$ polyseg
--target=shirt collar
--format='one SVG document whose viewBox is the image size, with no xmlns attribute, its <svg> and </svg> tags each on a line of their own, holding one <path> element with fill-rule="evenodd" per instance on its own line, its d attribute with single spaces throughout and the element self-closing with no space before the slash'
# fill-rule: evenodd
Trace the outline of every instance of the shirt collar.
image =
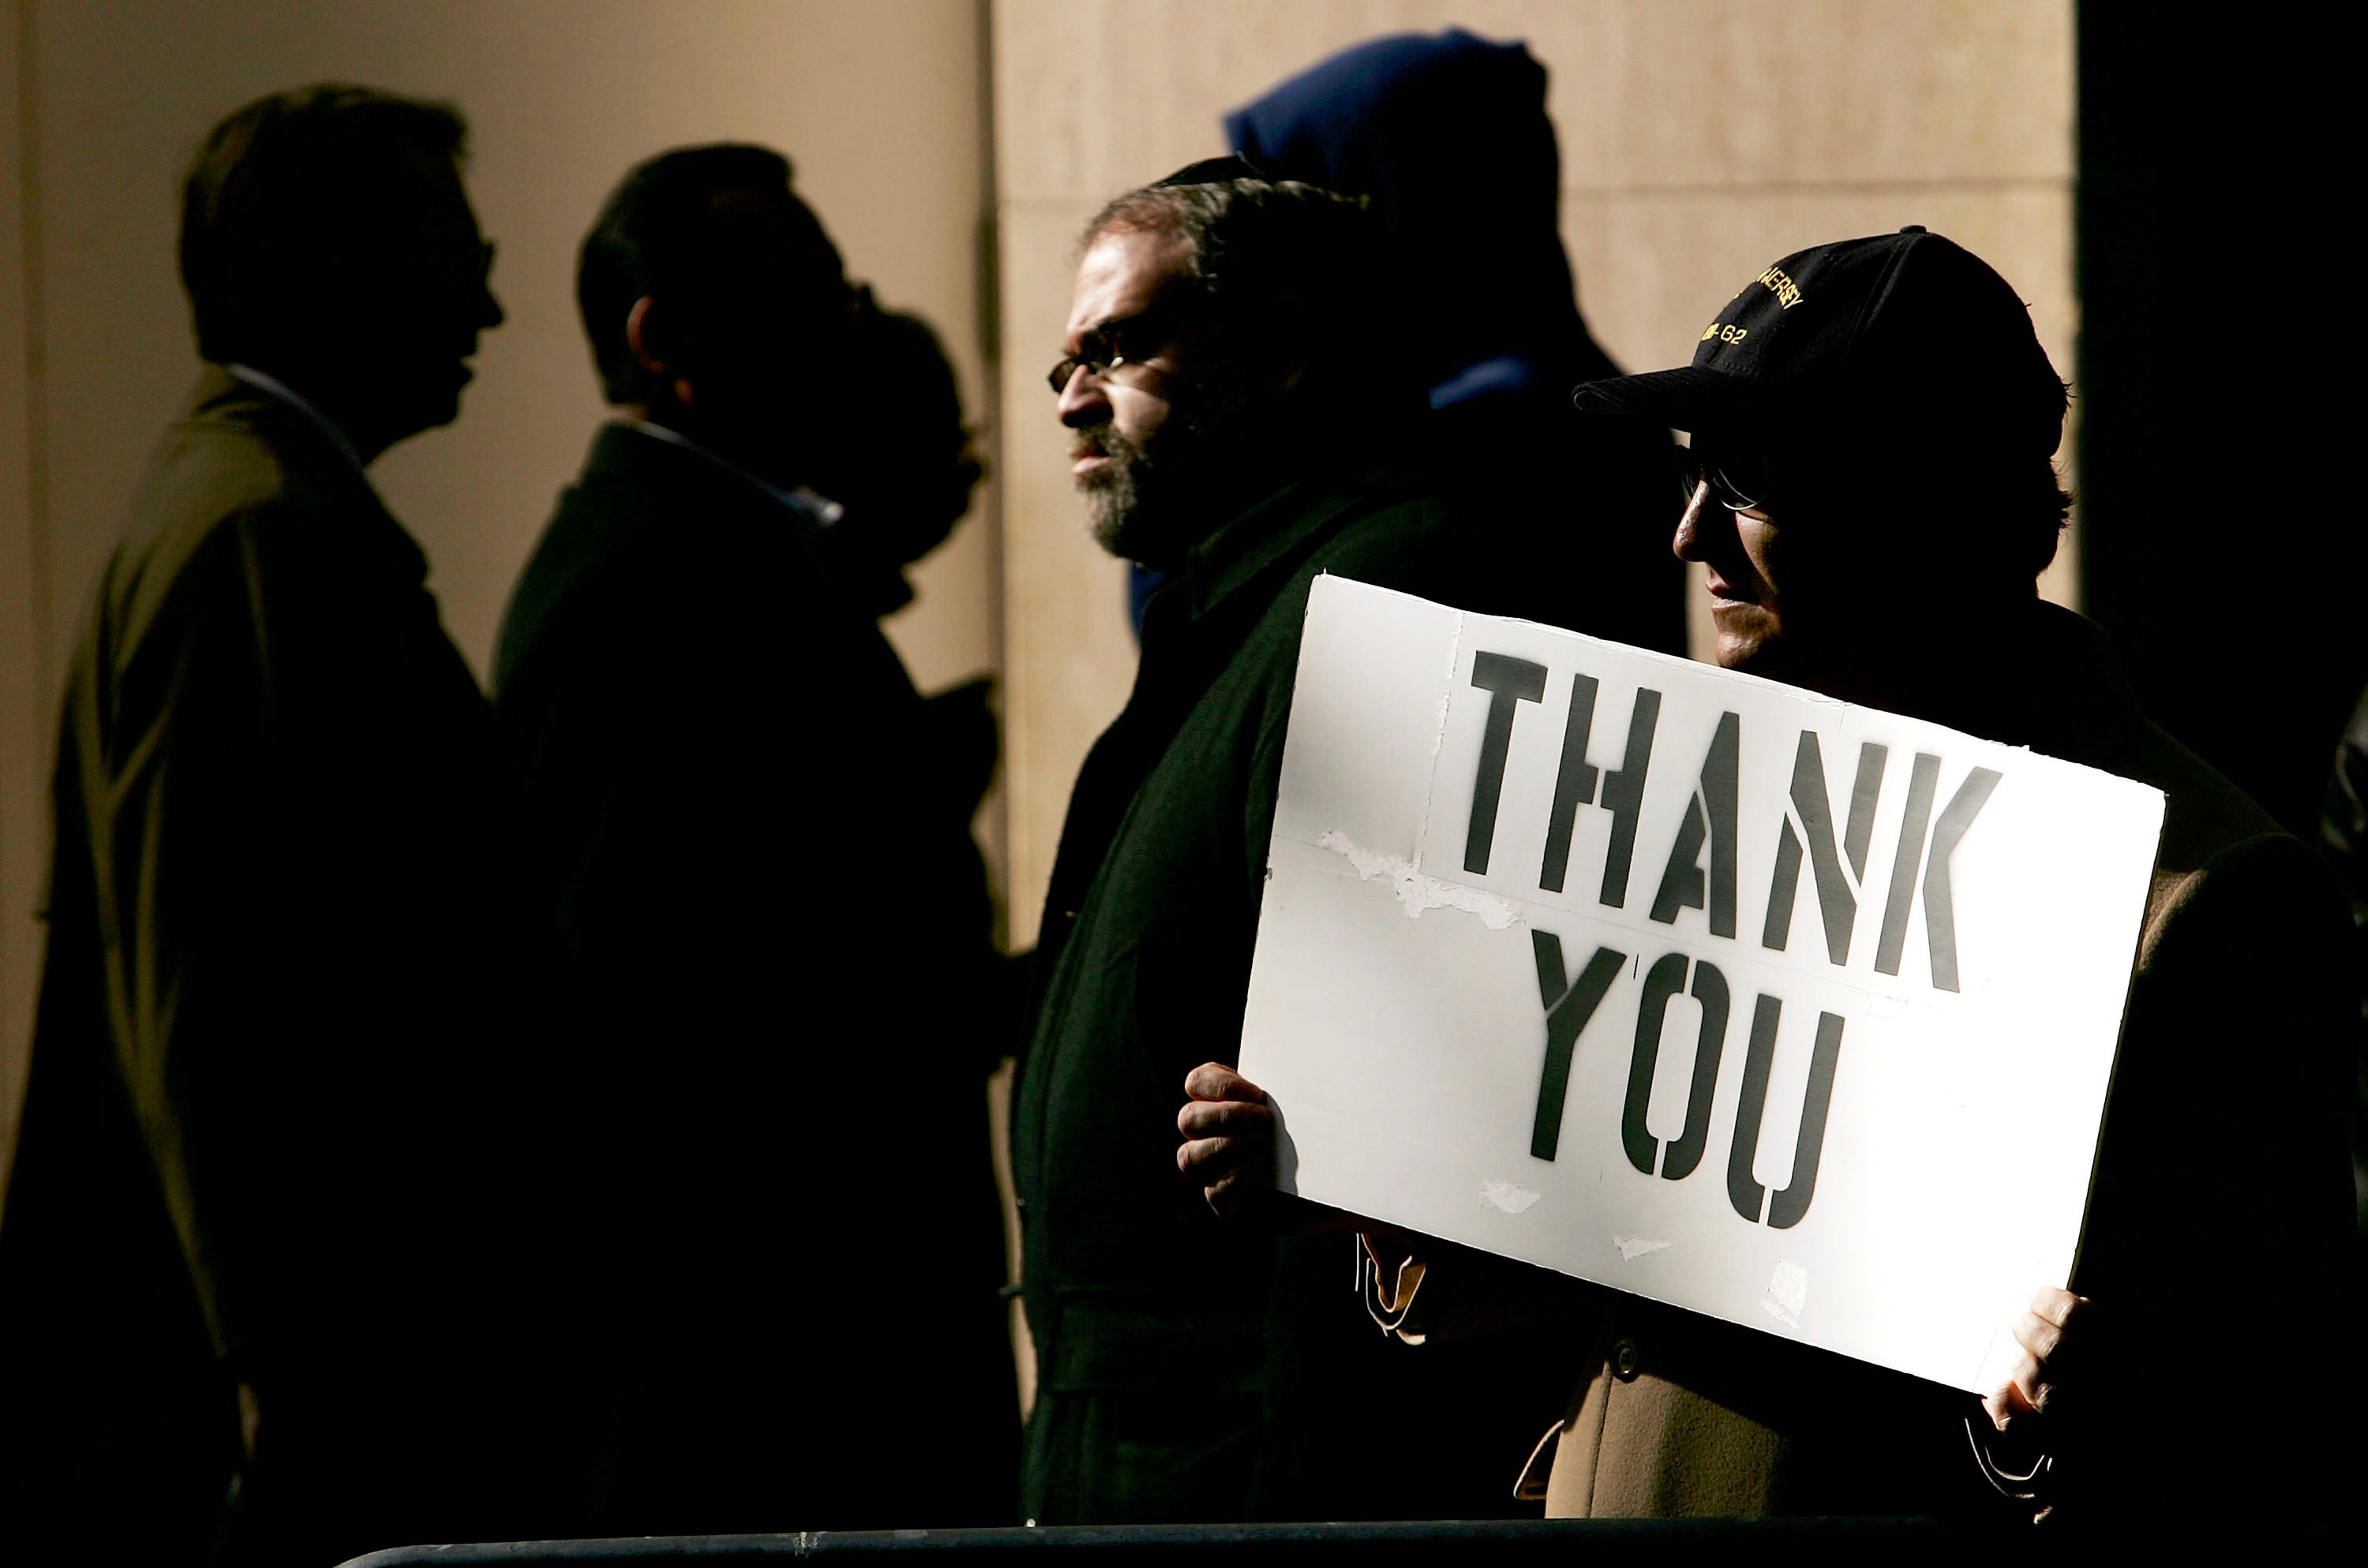
<svg viewBox="0 0 2368 1568">
<path fill-rule="evenodd" d="M 837 524 L 846 513 L 843 506 L 803 484 L 791 489 L 779 486 L 735 462 L 667 427 L 644 420 L 620 421 L 628 427 L 695 453 L 763 492 L 819 529 L 826 529 Z"/>
<path fill-rule="evenodd" d="M 1524 356 L 1506 355 L 1471 365 L 1429 389 L 1429 404 L 1434 410 L 1443 409 L 1494 393 L 1528 391 L 1543 379 L 1537 367 Z"/>
<path fill-rule="evenodd" d="M 313 403 L 273 376 L 247 365 L 233 363 L 223 367 L 231 376 L 282 402 L 312 423 L 329 441 L 358 475 L 364 475 L 366 465 L 358 449 L 343 430 Z"/>
<path fill-rule="evenodd" d="M 1234 517 L 1188 551 L 1185 578 L 1190 590 L 1192 618 L 1198 619 L 1282 562 L 1298 558 L 1317 536 L 1335 526 L 1345 513 L 1370 503 L 1387 486 L 1388 477 L 1380 472 L 1367 474 L 1334 474 L 1299 479 L 1282 486 Z"/>
</svg>

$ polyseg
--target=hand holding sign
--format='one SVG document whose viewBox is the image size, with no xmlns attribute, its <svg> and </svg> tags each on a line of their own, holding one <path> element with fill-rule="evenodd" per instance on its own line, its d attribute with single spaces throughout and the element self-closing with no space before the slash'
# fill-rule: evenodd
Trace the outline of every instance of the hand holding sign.
<svg viewBox="0 0 2368 1568">
<path fill-rule="evenodd" d="M 1190 1072 L 1184 1083 L 1188 1100 L 1178 1114 L 1178 1128 L 1184 1140 L 1177 1154 L 1179 1171 L 1201 1181 L 1209 1206 L 1222 1216 L 1234 1217 L 1272 1194 L 1275 1155 L 1273 1115 L 1264 1092 L 1227 1066 L 1212 1061 Z"/>
<path fill-rule="evenodd" d="M 2006 1383 L 1984 1397 L 1984 1408 L 1998 1430 L 2005 1431 L 2026 1416 L 2045 1415 L 2055 1397 L 2068 1345 L 2079 1345 L 2074 1361 L 2088 1351 L 2089 1300 L 2060 1288 L 2044 1285 L 2034 1292 L 2029 1307 L 2012 1324 L 2012 1335 L 2021 1353 L 2012 1361 Z"/>
<path fill-rule="evenodd" d="M 1278 1124 L 1266 1093 L 1224 1063 L 1210 1062 L 1191 1071 L 1185 1080 L 1187 1102 L 1178 1114 L 1178 1128 L 1184 1141 L 1176 1156 L 1180 1173 L 1201 1181 L 1204 1198 L 1218 1214 L 1229 1219 L 1262 1214 L 1279 1230 L 1300 1234 L 1352 1228 L 1371 1237 L 1394 1234 L 1390 1228 L 1276 1190 Z"/>
</svg>

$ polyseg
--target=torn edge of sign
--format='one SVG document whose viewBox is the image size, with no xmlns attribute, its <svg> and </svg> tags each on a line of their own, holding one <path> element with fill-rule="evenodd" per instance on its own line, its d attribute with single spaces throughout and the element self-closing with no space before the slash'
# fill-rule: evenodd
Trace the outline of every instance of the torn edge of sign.
<svg viewBox="0 0 2368 1568">
<path fill-rule="evenodd" d="M 1636 1257 L 1667 1249 L 1672 1244 L 1668 1240 L 1614 1234 L 1611 1238 L 1621 1256 L 1622 1261 L 1634 1261 Z"/>
<path fill-rule="evenodd" d="M 1416 839 L 1417 853 L 1428 840 L 1429 822 L 1432 801 L 1436 793 L 1438 760 L 1442 751 L 1452 710 L 1454 678 L 1461 654 L 1461 649 L 1466 618 L 1458 612 L 1453 634 L 1450 639 L 1431 749 L 1431 788 L 1426 791 Z"/>
<path fill-rule="evenodd" d="M 1418 871 L 1406 859 L 1359 845 L 1346 834 L 1337 829 L 1324 833 L 1316 846 L 1343 855 L 1362 881 L 1386 875 L 1408 918 L 1418 918 L 1427 909 L 1452 908 L 1476 915 L 1491 930 L 1505 930 L 1519 918 L 1512 902 L 1476 889 L 1451 883 Z"/>
<path fill-rule="evenodd" d="M 1789 1327 L 1798 1328 L 1808 1290 L 1808 1277 L 1804 1267 L 1781 1258 L 1776 1265 L 1761 1304 L 1763 1310 Z"/>
<path fill-rule="evenodd" d="M 1523 1214 L 1542 1199 L 1543 1194 L 1507 1181 L 1489 1180 L 1483 1183 L 1482 1200 L 1485 1205 L 1512 1215 Z"/>
</svg>

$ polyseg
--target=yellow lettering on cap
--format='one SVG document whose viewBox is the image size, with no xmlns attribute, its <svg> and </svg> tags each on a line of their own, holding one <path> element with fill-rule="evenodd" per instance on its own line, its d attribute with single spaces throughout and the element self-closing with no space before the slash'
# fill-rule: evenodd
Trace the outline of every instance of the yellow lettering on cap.
<svg viewBox="0 0 2368 1568">
<path fill-rule="evenodd" d="M 1757 280 L 1779 297 L 1781 309 L 1788 310 L 1802 302 L 1804 297 L 1796 283 L 1786 274 L 1780 269 L 1772 266 Z"/>
</svg>

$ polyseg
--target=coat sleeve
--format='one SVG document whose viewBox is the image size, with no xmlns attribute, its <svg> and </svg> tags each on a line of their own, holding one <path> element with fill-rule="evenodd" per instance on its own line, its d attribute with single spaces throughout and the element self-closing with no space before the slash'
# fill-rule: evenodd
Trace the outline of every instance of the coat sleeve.
<svg viewBox="0 0 2368 1568">
<path fill-rule="evenodd" d="M 2079 1370 L 2096 1392 L 2067 1400 L 2062 1481 L 2068 1501 L 2084 1490 L 2131 1506 L 2185 1506 L 2203 1484 L 2228 1496 L 2315 1495 L 2305 1480 L 2326 1459 L 2314 1412 L 2324 1380 L 2349 1354 L 2337 1311 L 2350 1207 L 2341 1123 L 2357 1011 L 2349 979 L 2348 922 L 2329 879 L 2304 845 L 2282 834 L 2265 834 L 2229 846 L 2186 878 L 2149 926 L 2141 949 L 2100 1145 L 2098 1172 L 2072 1289 L 2096 1302 L 2095 1363 Z"/>
<path fill-rule="evenodd" d="M 2368 699 L 2364 697 L 2338 748 L 2319 820 L 2318 846 L 2342 883 L 2356 927 L 2368 926 Z"/>
</svg>

